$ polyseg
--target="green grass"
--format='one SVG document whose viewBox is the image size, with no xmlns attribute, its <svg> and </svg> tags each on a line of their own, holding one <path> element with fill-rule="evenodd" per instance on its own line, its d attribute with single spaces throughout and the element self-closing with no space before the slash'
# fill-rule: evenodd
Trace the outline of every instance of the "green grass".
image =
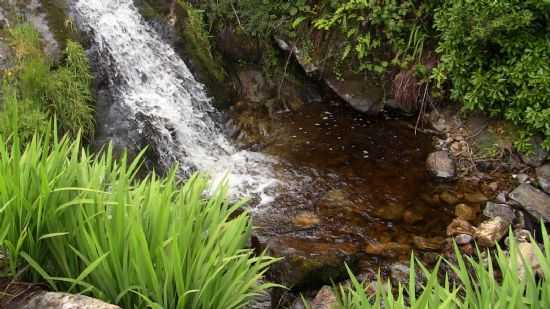
<svg viewBox="0 0 550 309">
<path fill-rule="evenodd" d="M 499 248 L 487 258 L 478 251 L 477 257 L 469 257 L 463 258 L 458 249 L 454 248 L 457 262 L 453 263 L 441 259 L 431 271 L 426 268 L 412 258 L 408 285 L 393 286 L 380 280 L 375 285 L 375 292 L 372 296 L 365 291 L 365 285 L 357 280 L 348 268 L 351 279 L 351 285 L 338 287 L 338 293 L 340 302 L 345 309 L 365 308 L 445 308 L 550 308 L 550 285 L 547 280 L 550 273 L 550 240 L 546 229 L 542 226 L 544 245 L 542 249 L 535 245 L 535 253 L 540 265 L 541 278 L 537 278 L 532 268 L 524 258 L 518 259 L 518 243 L 513 239 L 508 253 Z M 442 262 L 447 264 L 458 280 L 454 281 L 450 280 L 450 274 L 445 274 L 445 278 L 440 278 Z M 416 284 L 416 269 L 420 268 L 425 278 L 424 284 L 420 287 Z M 520 280 L 519 270 L 522 263 L 527 265 L 524 279 Z"/>
<path fill-rule="evenodd" d="M 47 136 L 43 138 L 34 138 L 24 149 L 16 139 L 9 142 L 0 137 L 0 243 L 9 255 L 9 275 L 28 280 L 47 282 L 52 289 L 71 292 L 81 292 L 129 308 L 240 308 L 255 294 L 269 288 L 269 284 L 258 284 L 267 268 L 275 260 L 264 255 L 256 255 L 246 247 L 251 230 L 250 216 L 245 212 L 239 214 L 240 204 L 232 205 L 225 199 L 225 189 L 221 188 L 209 198 L 204 197 L 208 180 L 198 174 L 183 184 L 179 183 L 172 171 L 165 180 L 151 175 L 140 181 L 135 176 L 141 161 L 128 162 L 123 158 L 119 161 L 114 161 L 110 148 L 98 156 L 91 156 L 83 150 L 79 141 L 61 140 Z"/>
</svg>

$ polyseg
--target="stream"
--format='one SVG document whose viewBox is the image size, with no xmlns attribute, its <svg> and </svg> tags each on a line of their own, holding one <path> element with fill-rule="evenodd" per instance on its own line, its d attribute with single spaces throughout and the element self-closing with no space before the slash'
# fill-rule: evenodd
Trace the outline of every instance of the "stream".
<svg viewBox="0 0 550 309">
<path fill-rule="evenodd" d="M 310 102 L 296 112 L 280 112 L 266 120 L 271 129 L 256 151 L 242 149 L 237 142 L 225 134 L 223 113 L 237 119 L 235 113 L 214 109 L 203 84 L 197 81 L 186 64 L 140 15 L 132 0 L 73 0 L 71 8 L 79 28 L 91 39 L 93 56 L 104 80 L 102 94 L 109 98 L 98 105 L 98 142 L 112 141 L 118 146 L 138 149 L 146 145 L 153 148 L 158 169 L 167 169 L 177 164 L 179 174 L 183 179 L 196 171 L 203 171 L 213 179 L 214 187 L 224 181 L 228 182 L 232 198 L 253 197 L 251 208 L 255 230 L 253 245 L 270 248 L 272 253 L 286 258 L 274 271 L 278 276 L 277 280 L 290 286 L 321 285 L 342 274 L 342 262 L 348 262 L 363 270 L 372 270 L 391 261 L 408 259 L 411 249 L 417 245 L 413 238 L 444 236 L 445 228 L 453 216 L 452 209 L 434 204 L 431 198 L 443 189 L 439 184 L 432 183 L 425 170 L 425 160 L 432 147 L 431 135 L 415 134 L 408 121 L 390 116 L 365 117 L 338 101 Z"/>
</svg>

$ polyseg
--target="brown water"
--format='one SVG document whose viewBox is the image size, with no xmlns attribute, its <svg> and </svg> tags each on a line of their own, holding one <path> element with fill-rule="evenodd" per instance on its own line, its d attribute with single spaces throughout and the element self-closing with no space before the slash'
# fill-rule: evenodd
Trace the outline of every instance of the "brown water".
<svg viewBox="0 0 550 309">
<path fill-rule="evenodd" d="M 266 242 L 280 255 L 301 261 L 321 259 L 321 263 L 336 264 L 351 258 L 367 262 L 368 267 L 378 264 L 397 259 L 408 259 L 413 243 L 413 236 L 435 237 L 444 236 L 446 227 L 453 217 L 452 208 L 432 203 L 431 198 L 436 191 L 441 191 L 440 184 L 432 182 L 425 169 L 425 159 L 433 149 L 431 136 L 415 133 L 411 125 L 411 119 L 394 119 L 388 116 L 373 118 L 362 115 L 342 104 L 332 102 L 319 104 L 308 104 L 299 110 L 279 113 L 269 117 L 257 114 L 245 117 L 249 128 L 251 123 L 255 123 L 267 133 L 258 141 L 263 145 L 261 151 L 282 159 L 285 163 L 278 166 L 278 171 L 285 179 L 302 178 L 298 185 L 283 193 L 272 206 L 254 213 L 256 232 L 262 242 Z"/>
</svg>

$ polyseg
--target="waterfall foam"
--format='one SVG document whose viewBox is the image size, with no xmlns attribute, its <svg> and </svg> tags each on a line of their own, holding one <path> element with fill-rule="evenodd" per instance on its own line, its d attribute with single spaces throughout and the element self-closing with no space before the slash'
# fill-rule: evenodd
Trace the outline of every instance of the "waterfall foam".
<svg viewBox="0 0 550 309">
<path fill-rule="evenodd" d="M 226 179 L 229 184 L 231 194 L 235 196 L 257 194 L 264 203 L 271 201 L 267 190 L 277 183 L 271 169 L 274 159 L 259 153 L 237 150 L 225 136 L 212 116 L 216 113 L 207 95 L 203 85 L 196 80 L 183 60 L 178 56 L 170 45 L 164 42 L 146 22 L 139 13 L 132 0 L 74 0 L 72 7 L 77 23 L 82 30 L 89 33 L 97 51 L 102 56 L 97 59 L 102 69 L 108 72 L 109 90 L 114 99 L 112 103 L 115 107 L 110 109 L 110 113 L 125 113 L 124 118 L 128 117 L 136 123 L 139 133 L 143 133 L 146 126 L 161 138 L 155 142 L 161 166 L 168 167 L 178 162 L 182 175 L 187 175 L 196 170 L 205 171 L 211 175 L 214 185 Z M 147 124 L 142 121 L 144 117 L 148 119 Z M 111 115 L 110 119 L 117 119 Z"/>
</svg>

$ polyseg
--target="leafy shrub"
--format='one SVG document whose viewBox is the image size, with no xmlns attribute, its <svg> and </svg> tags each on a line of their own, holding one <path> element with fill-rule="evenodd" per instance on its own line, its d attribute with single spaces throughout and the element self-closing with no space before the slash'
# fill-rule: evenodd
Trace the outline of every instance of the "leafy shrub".
<svg viewBox="0 0 550 309">
<path fill-rule="evenodd" d="M 5 139 L 0 137 L 0 245 L 8 251 L 10 275 L 18 274 L 30 279 L 47 281 L 51 288 L 62 291 L 81 292 L 118 304 L 125 308 L 239 308 L 255 293 L 261 292 L 270 285 L 257 283 L 273 259 L 263 255 L 255 256 L 252 251 L 245 249 L 251 229 L 250 217 L 246 212 L 238 213 L 241 204 L 232 205 L 227 202 L 223 187 L 209 198 L 204 195 L 207 183 L 204 177 L 194 176 L 183 185 L 179 184 L 174 171 L 164 180 L 151 175 L 142 180 L 134 179 L 141 162 L 114 161 L 111 150 L 93 157 L 83 150 L 78 139 L 73 143 L 66 139 L 59 141 L 54 137 L 35 138 L 23 149 L 16 139 L 8 150 Z"/>
<path fill-rule="evenodd" d="M 548 279 L 550 275 L 550 239 L 543 224 L 544 245 L 542 249 L 531 239 L 536 257 L 540 264 L 537 268 L 542 273 L 542 277 L 538 279 L 525 257 L 519 258 L 518 244 L 510 234 L 511 244 L 508 254 L 499 248 L 491 258 L 485 260 L 479 252 L 477 258 L 471 257 L 463 258 L 456 248 L 457 263 L 445 261 L 439 261 L 434 269 L 430 271 L 420 264 L 416 266 L 412 258 L 408 284 L 404 286 L 393 287 L 388 283 L 377 282 L 375 287 L 376 291 L 374 295 L 368 295 L 363 284 L 350 273 L 352 285 L 346 287 L 341 285 L 338 292 L 341 303 L 347 309 L 379 308 L 382 306 L 388 308 L 474 308 L 488 309 L 493 308 L 550 308 L 550 292 L 548 288 Z M 448 279 L 450 274 L 445 274 L 444 280 L 440 280 L 439 276 L 441 263 L 447 264 L 459 282 L 452 282 Z M 420 268 L 426 280 L 422 286 L 417 285 L 415 266 Z M 525 267 L 524 280 L 519 279 L 520 267 Z M 495 278 L 498 273 L 500 279 Z"/>
<path fill-rule="evenodd" d="M 440 79 L 446 74 L 452 85 L 451 97 L 464 103 L 464 107 L 469 110 L 479 109 L 496 116 L 501 116 L 520 126 L 529 134 L 540 133 L 545 136 L 544 147 L 550 149 L 550 56 L 550 17 L 549 13 L 550 5 L 547 1 L 529 0 L 492 1 L 488 0 L 476 1 L 454 1 L 448 0 L 438 9 L 435 26 L 442 33 L 437 51 L 441 54 L 441 65 L 436 72 Z"/>
<path fill-rule="evenodd" d="M 91 90 L 92 77 L 88 60 L 84 49 L 77 43 L 68 41 L 66 49 L 64 62 L 57 68 L 52 68 L 52 60 L 42 52 L 39 33 L 29 24 L 20 24 L 10 30 L 10 42 L 17 56 L 17 62 L 4 87 L 8 93 L 14 93 L 15 97 L 11 97 L 12 102 L 26 102 L 18 110 L 26 109 L 30 113 L 35 115 L 45 113 L 58 120 L 60 129 L 65 133 L 75 136 L 81 130 L 85 136 L 90 137 L 94 131 L 94 117 L 92 105 L 93 101 Z M 4 98 L 3 111 L 7 112 L 8 96 Z M 25 136 L 31 136 L 34 132 L 27 133 L 19 132 Z M 18 132 L 8 132 L 4 130 L 4 134 L 13 134 Z M 10 116 L 4 114 L 4 118 Z"/>
</svg>

